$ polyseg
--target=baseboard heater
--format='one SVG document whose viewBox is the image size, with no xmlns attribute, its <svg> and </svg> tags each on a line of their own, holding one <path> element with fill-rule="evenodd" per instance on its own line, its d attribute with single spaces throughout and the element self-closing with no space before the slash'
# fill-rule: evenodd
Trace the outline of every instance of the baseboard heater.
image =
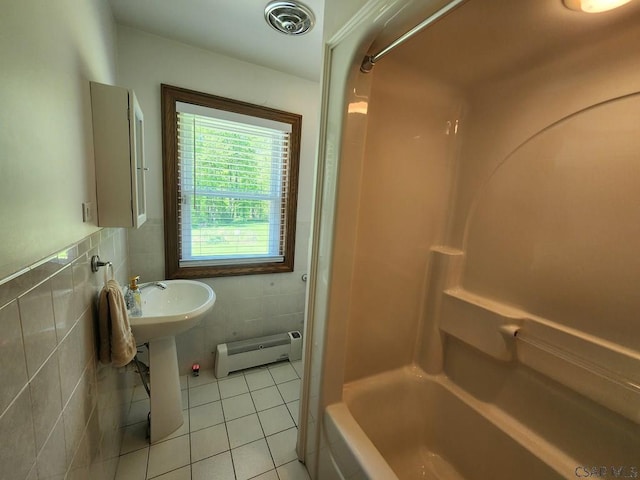
<svg viewBox="0 0 640 480">
<path fill-rule="evenodd" d="M 215 364 L 214 373 L 217 378 L 225 377 L 231 372 L 288 359 L 292 361 L 300 360 L 302 356 L 302 335 L 298 330 L 290 332 L 216 345 Z"/>
</svg>

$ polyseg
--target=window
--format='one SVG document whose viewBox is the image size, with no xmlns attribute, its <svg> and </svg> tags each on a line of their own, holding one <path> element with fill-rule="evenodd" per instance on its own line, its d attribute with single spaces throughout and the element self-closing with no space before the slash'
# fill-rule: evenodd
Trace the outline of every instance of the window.
<svg viewBox="0 0 640 480">
<path fill-rule="evenodd" d="M 301 116 L 268 108 L 166 85 L 162 85 L 162 108 L 165 232 L 165 257 L 167 278 L 193 278 L 215 276 L 285 272 L 293 271 Z"/>
</svg>

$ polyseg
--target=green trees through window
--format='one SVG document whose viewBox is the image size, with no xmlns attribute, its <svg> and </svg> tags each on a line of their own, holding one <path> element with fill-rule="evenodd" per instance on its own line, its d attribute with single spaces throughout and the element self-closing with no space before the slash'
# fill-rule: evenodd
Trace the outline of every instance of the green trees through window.
<svg viewBox="0 0 640 480">
<path fill-rule="evenodd" d="M 195 164 L 194 204 L 192 210 L 192 255 L 199 257 L 240 254 L 250 252 L 260 255 L 266 255 L 269 250 L 269 227 L 270 201 L 227 195 L 222 192 L 238 192 L 261 196 L 269 193 L 272 173 L 271 147 L 265 145 L 261 138 L 254 135 L 243 135 L 209 127 L 205 125 L 195 125 L 195 155 L 198 160 Z"/>
<path fill-rule="evenodd" d="M 195 150 L 198 160 L 195 173 L 195 189 L 203 193 L 212 193 L 212 197 L 199 196 L 194 207 L 194 216 L 192 220 L 194 226 L 225 225 L 236 223 L 261 222 L 268 222 L 269 206 L 263 201 L 244 198 L 224 197 L 217 196 L 214 192 L 241 192 L 259 194 L 268 194 L 272 174 L 271 169 L 271 148 L 265 149 L 260 138 L 248 135 L 241 135 L 200 125 L 195 130 Z"/>
</svg>

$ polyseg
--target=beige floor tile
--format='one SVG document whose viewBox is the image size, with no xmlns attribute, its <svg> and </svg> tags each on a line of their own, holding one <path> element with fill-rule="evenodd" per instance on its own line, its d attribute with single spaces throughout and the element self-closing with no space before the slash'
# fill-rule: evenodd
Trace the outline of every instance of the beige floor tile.
<svg viewBox="0 0 640 480">
<path fill-rule="evenodd" d="M 237 480 L 245 480 L 267 472 L 273 469 L 274 465 L 265 439 L 261 439 L 238 448 L 231 450 Z"/>
<path fill-rule="evenodd" d="M 190 459 L 189 436 L 186 435 L 150 446 L 148 469 L 147 474 L 148 478 L 152 478 L 190 464 Z"/>
</svg>

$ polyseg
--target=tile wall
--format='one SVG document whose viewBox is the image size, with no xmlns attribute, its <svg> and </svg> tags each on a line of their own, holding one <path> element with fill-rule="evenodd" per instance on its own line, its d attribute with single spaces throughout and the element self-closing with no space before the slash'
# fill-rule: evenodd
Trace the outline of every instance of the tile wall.
<svg viewBox="0 0 640 480">
<path fill-rule="evenodd" d="M 296 330 L 303 332 L 306 288 L 307 284 L 302 279 L 302 275 L 307 272 L 310 222 L 297 221 L 296 233 L 295 271 L 291 273 L 223 277 L 199 279 L 212 287 L 217 297 L 213 308 L 196 327 L 176 337 L 179 370 L 181 374 L 190 373 L 192 363 L 199 363 L 202 368 L 213 368 L 213 354 L 218 344 Z M 132 274 L 141 276 L 141 282 L 165 279 L 164 265 L 163 220 L 150 218 L 138 229 L 128 231 L 129 264 Z"/>
<path fill-rule="evenodd" d="M 121 441 L 121 430 L 135 380 L 135 373 L 127 369 L 118 369 L 98 364 L 96 352 L 96 299 L 104 280 L 104 268 L 97 273 L 91 273 L 90 256 L 97 254 L 104 260 L 113 262 L 115 278 L 122 283 L 126 278 L 126 232 L 121 229 L 103 229 L 51 257 L 0 281 L 0 428 L 0 480 L 43 479 L 98 480 L 114 478 Z"/>
</svg>

